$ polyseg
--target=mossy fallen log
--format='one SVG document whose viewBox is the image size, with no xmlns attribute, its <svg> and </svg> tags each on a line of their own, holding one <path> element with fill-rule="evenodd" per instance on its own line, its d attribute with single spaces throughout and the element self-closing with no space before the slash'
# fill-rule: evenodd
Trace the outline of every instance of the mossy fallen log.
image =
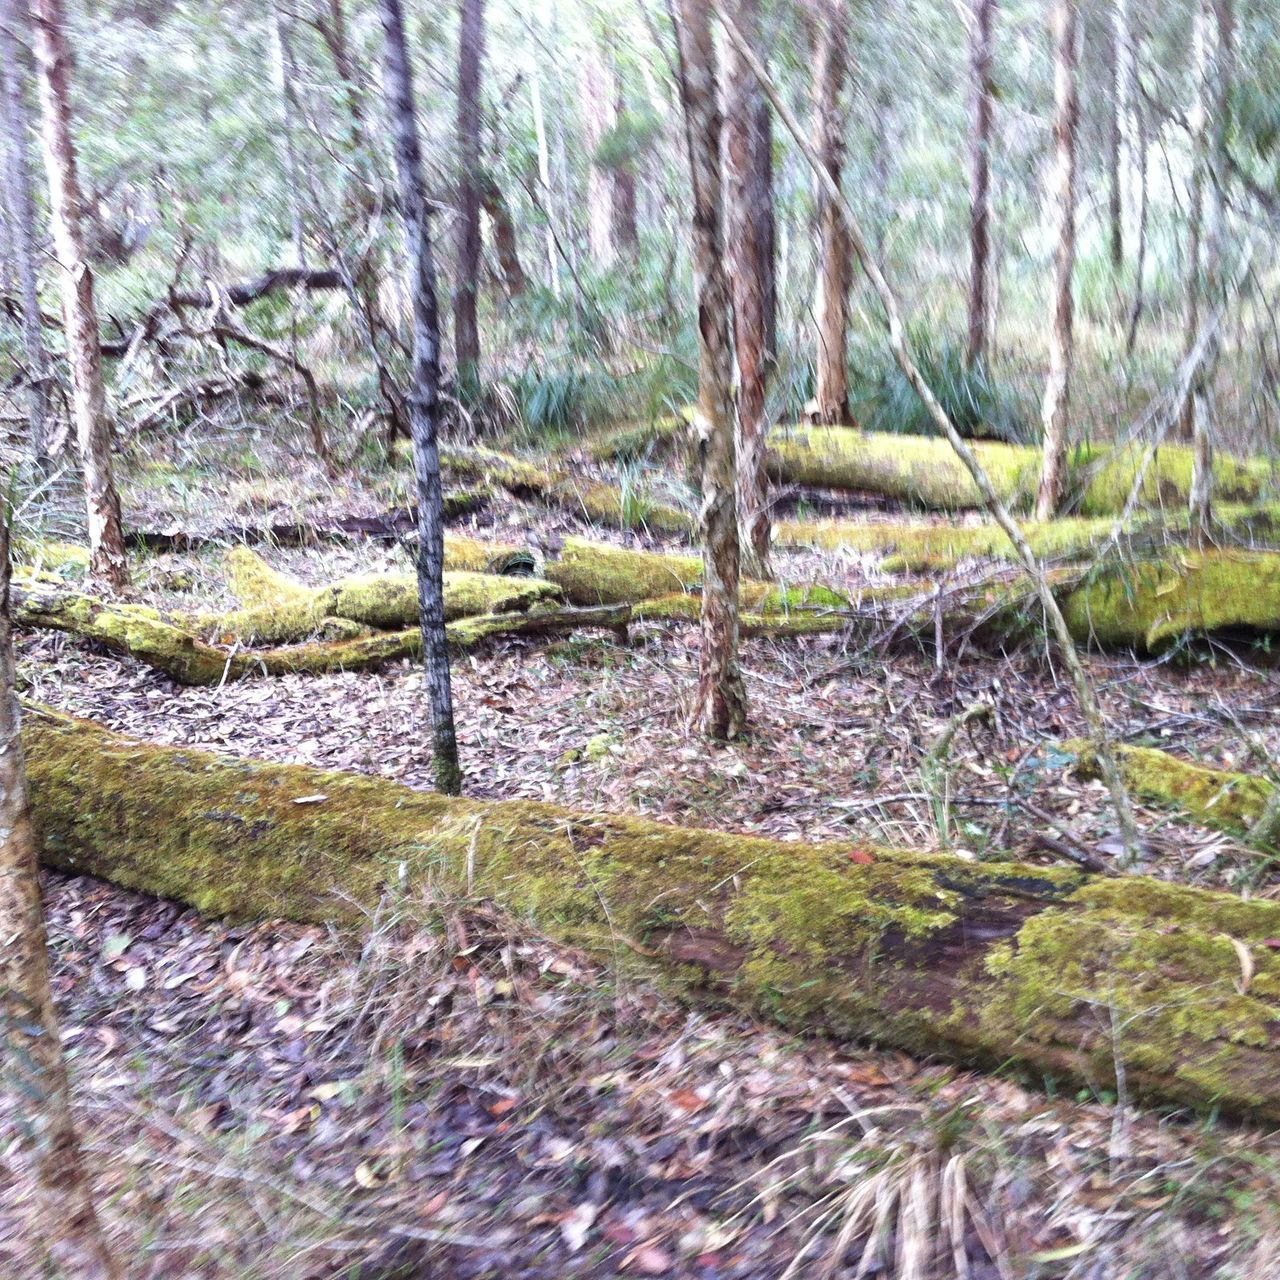
<svg viewBox="0 0 1280 1280">
<path fill-rule="evenodd" d="M 1242 837 L 1264 813 L 1275 791 L 1275 785 L 1264 777 L 1248 772 L 1222 770 L 1196 764 L 1155 748 L 1124 745 L 1117 748 L 1117 756 L 1127 784 L 1132 791 L 1146 800 L 1176 808 L 1201 824 Z M 1076 753 L 1078 773 L 1085 777 L 1097 777 L 1096 760 L 1086 741 L 1076 740 L 1064 744 L 1064 750 Z"/>
<path fill-rule="evenodd" d="M 656 459 L 671 459 L 687 453 L 691 443 L 689 430 L 692 411 L 688 411 L 624 424 L 610 430 L 590 444 L 589 453 L 598 462 L 627 462 L 642 458 Z"/>
<path fill-rule="evenodd" d="M 334 619 L 365 628 L 397 630 L 416 625 L 419 612 L 416 577 L 410 573 L 354 575 L 319 587 L 309 587 L 274 569 L 248 547 L 238 547 L 227 553 L 226 562 L 229 585 L 245 607 L 206 621 L 202 629 L 222 643 L 275 644 L 303 641 Z M 552 583 L 530 577 L 452 570 L 444 572 L 445 621 L 486 614 L 522 611 L 559 600 L 560 592 Z"/>
<path fill-rule="evenodd" d="M 1158 557 L 1124 563 L 1093 575 L 1063 598 L 1063 612 L 1074 636 L 1108 647 L 1130 645 L 1155 652 L 1188 635 L 1204 635 L 1239 630 L 1263 633 L 1280 631 L 1280 552 L 1233 550 L 1190 551 L 1173 550 Z"/>
<path fill-rule="evenodd" d="M 702 558 L 631 550 L 573 537 L 566 539 L 557 558 L 547 560 L 544 570 L 548 580 L 558 586 L 572 604 L 633 603 L 700 591 L 703 573 Z M 784 613 L 805 608 L 836 609 L 848 604 L 848 597 L 818 583 L 788 585 L 745 579 L 740 585 L 740 602 L 744 609 L 762 614 Z"/>
<path fill-rule="evenodd" d="M 781 545 L 877 554 L 881 566 L 886 572 L 939 572 L 954 568 L 965 559 L 990 559 L 1011 563 L 1017 556 L 1007 536 L 994 523 L 958 524 L 888 521 L 821 520 L 777 522 L 774 535 Z M 1076 516 L 1043 522 L 1025 521 L 1021 527 L 1034 552 L 1044 559 L 1072 561 L 1086 558 L 1112 535 L 1116 518 L 1109 516 Z M 1280 505 L 1221 504 L 1215 507 L 1214 519 L 1222 528 L 1270 536 L 1280 523 Z M 1189 521 L 1185 507 L 1157 513 L 1139 511 L 1125 530 L 1124 542 L 1185 534 Z"/>
<path fill-rule="evenodd" d="M 142 605 L 106 601 L 29 582 L 14 589 L 13 606 L 18 625 L 66 631 L 103 646 L 111 652 L 131 657 L 185 685 L 204 686 L 261 675 L 310 674 L 375 670 L 393 661 L 422 655 L 420 628 L 415 627 L 263 648 L 223 647 L 205 641 L 194 631 L 191 621 Z M 447 624 L 446 633 L 451 649 L 468 649 L 500 635 L 555 634 L 587 628 L 605 628 L 622 634 L 631 618 L 626 605 L 591 608 L 534 607 L 528 610 L 463 616 Z"/>
<path fill-rule="evenodd" d="M 979 508 L 984 504 L 970 476 L 945 439 L 822 427 L 785 427 L 771 437 L 770 471 L 775 479 L 789 483 L 878 494 L 925 510 L 954 511 Z M 1113 451 L 1081 444 L 1070 453 L 1067 487 L 1083 517 L 1115 516 L 1123 511 L 1145 454 L 1140 445 Z M 1014 510 L 1031 506 L 1039 481 L 1041 453 L 1038 447 L 978 441 L 971 443 L 1001 499 Z M 1187 504 L 1192 470 L 1191 449 L 1181 445 L 1163 445 L 1154 453 L 1139 491 L 1138 506 L 1181 508 Z M 1215 458 L 1215 491 L 1220 501 L 1253 503 L 1276 485 L 1272 464 L 1262 459 L 1240 460 L 1221 454 Z"/>
<path fill-rule="evenodd" d="M 1079 871 L 915 854 L 850 842 L 812 845 L 669 827 L 635 817 L 583 814 L 536 802 L 489 802 L 418 793 L 386 780 L 218 757 L 198 750 L 148 745 L 38 708 L 27 713 L 23 737 L 46 863 L 192 904 L 207 913 L 242 919 L 284 918 L 363 927 L 386 893 L 401 911 L 430 922 L 444 903 L 484 898 L 553 937 L 667 984 L 689 1001 L 736 1005 L 791 1027 L 985 1065 L 1020 1064 L 1035 1077 L 1110 1087 L 1120 1058 L 1130 1088 L 1151 1097 L 1280 1121 L 1280 905 L 1139 878 L 1104 878 Z"/>
<path fill-rule="evenodd" d="M 650 498 L 627 501 L 619 487 L 602 481 L 574 474 L 567 470 L 534 463 L 486 448 L 441 448 L 442 467 L 452 476 L 498 485 L 518 497 L 536 500 L 609 527 L 624 528 L 645 528 L 655 533 L 689 536 L 696 530 L 696 518 L 691 513 Z"/>
</svg>

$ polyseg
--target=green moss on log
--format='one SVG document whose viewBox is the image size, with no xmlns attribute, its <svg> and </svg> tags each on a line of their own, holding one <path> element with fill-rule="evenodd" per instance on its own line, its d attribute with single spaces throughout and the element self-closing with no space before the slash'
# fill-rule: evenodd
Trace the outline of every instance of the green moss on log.
<svg viewBox="0 0 1280 1280">
<path fill-rule="evenodd" d="M 546 562 L 546 578 L 561 588 L 569 602 L 582 605 L 648 601 L 701 590 L 703 564 L 700 557 L 662 554 L 625 549 L 569 537 L 557 559 Z M 836 609 L 848 605 L 847 596 L 819 584 L 784 585 L 746 579 L 740 585 L 740 600 L 744 609 L 763 614 L 785 613 L 806 608 Z"/>
<path fill-rule="evenodd" d="M 387 630 L 407 628 L 417 623 L 419 609 L 416 577 L 408 574 L 377 574 L 354 576 L 317 588 L 307 587 L 272 569 L 249 548 L 235 548 L 227 556 L 229 580 L 246 607 L 215 619 L 206 629 L 226 644 L 237 640 L 251 644 L 299 641 L 319 632 L 330 619 L 342 619 L 359 627 Z M 540 579 L 451 570 L 443 574 L 446 621 L 484 614 L 518 611 L 559 599 L 557 587 Z"/>
<path fill-rule="evenodd" d="M 790 1026 L 986 1064 L 1020 1062 L 1032 1071 L 1099 1086 L 1112 1084 L 1117 1043 L 1135 1090 L 1165 1099 L 1280 1120 L 1280 957 L 1268 942 L 1280 935 L 1280 905 L 1143 879 L 1099 880 L 1076 870 L 964 861 L 845 843 L 812 845 L 669 827 L 633 817 L 583 814 L 535 802 L 496 803 L 416 793 L 384 780 L 221 758 L 197 750 L 148 746 L 62 716 L 34 712 L 23 728 L 35 806 L 49 864 L 192 903 L 206 912 L 241 919 L 280 917 L 361 927 L 387 892 L 424 920 L 463 894 L 488 899 L 550 935 L 665 982 L 690 1000 L 732 1003 Z M 1248 949 L 1251 974 L 1243 975 L 1239 948 Z"/>
<path fill-rule="evenodd" d="M 1086 482 L 1080 504 L 1080 513 L 1085 516 L 1116 515 L 1124 510 L 1145 453 L 1143 446 L 1133 445 L 1105 455 L 1083 472 L 1082 477 Z M 1138 500 L 1139 507 L 1168 507 L 1178 511 L 1188 503 L 1194 458 L 1190 446 L 1165 444 L 1156 451 L 1146 471 Z M 1273 466 L 1264 459 L 1238 459 L 1219 453 L 1214 458 L 1214 490 L 1218 502 L 1253 503 L 1276 485 Z"/>
<path fill-rule="evenodd" d="M 689 427 L 693 410 L 687 410 L 679 413 L 624 424 L 611 430 L 590 445 L 591 457 L 600 462 L 631 461 L 640 458 L 669 458 L 687 451 L 689 444 Z"/>
<path fill-rule="evenodd" d="M 1190 634 L 1209 634 L 1237 628 L 1269 633 L 1280 629 L 1280 553 L 1227 550 L 1196 552 L 1175 550 L 1161 557 L 1139 561 L 1102 572 L 1065 596 L 1062 609 L 1074 635 L 1108 646 L 1131 645 L 1155 651 Z"/>
<path fill-rule="evenodd" d="M 620 528 L 646 528 L 656 533 L 688 535 L 694 531 L 697 522 L 690 513 L 660 502 L 626 503 L 618 486 L 562 470 L 533 463 L 509 454 L 481 448 L 447 448 L 441 450 L 442 465 L 452 474 L 491 481 L 519 497 L 537 500 L 603 525 Z"/>
<path fill-rule="evenodd" d="M 922 508 L 934 510 L 960 510 L 982 506 L 981 496 L 968 473 L 945 439 L 907 435 L 870 433 L 845 428 L 789 427 L 770 438 L 770 470 L 775 479 L 791 483 L 876 493 Z M 1034 494 L 1039 479 L 1040 451 L 1034 447 L 975 441 L 972 446 L 1001 498 L 1012 506 L 1025 506 Z"/>
<path fill-rule="evenodd" d="M 1202 824 L 1243 836 L 1263 812 L 1275 789 L 1273 782 L 1255 774 L 1215 769 L 1184 760 L 1158 749 L 1125 745 L 1117 748 L 1117 754 L 1125 780 L 1130 789 L 1144 799 L 1176 808 Z M 1071 741 L 1064 746 L 1077 755 L 1077 770 L 1085 777 L 1099 777 L 1095 754 L 1084 741 Z"/>
</svg>

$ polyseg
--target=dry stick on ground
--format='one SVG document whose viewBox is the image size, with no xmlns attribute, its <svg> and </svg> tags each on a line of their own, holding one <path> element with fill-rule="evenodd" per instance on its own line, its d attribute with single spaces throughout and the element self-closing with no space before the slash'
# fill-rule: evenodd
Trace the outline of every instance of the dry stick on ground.
<svg viewBox="0 0 1280 1280">
<path fill-rule="evenodd" d="M 978 457 L 962 437 L 923 376 L 911 350 L 897 297 L 871 252 L 860 225 L 840 187 L 831 180 L 813 146 L 763 66 L 738 32 L 720 0 L 710 0 L 711 7 L 721 22 L 731 43 L 751 68 L 796 143 L 843 214 L 852 247 L 885 312 L 890 346 L 901 370 L 971 476 L 984 500 L 984 505 L 1015 547 L 1020 563 L 1032 579 L 1049 624 L 1067 666 L 1114 806 L 1128 860 L 1136 856 L 1140 839 L 1132 806 L 1114 755 L 1098 701 L 1045 572 L 1018 525 L 995 490 Z"/>
<path fill-rule="evenodd" d="M 19 710 L 15 689 L 9 598 L 8 519 L 0 519 L 0 909 L 0 1079 L 21 1098 L 19 1133 L 25 1136 L 17 1151 L 20 1172 L 33 1182 L 41 1228 L 59 1273 L 75 1280 L 110 1280 L 119 1275 L 103 1239 L 70 1108 L 69 1088 L 50 984 L 38 871 L 38 847 L 27 790 L 25 762 L 19 735 Z"/>
</svg>

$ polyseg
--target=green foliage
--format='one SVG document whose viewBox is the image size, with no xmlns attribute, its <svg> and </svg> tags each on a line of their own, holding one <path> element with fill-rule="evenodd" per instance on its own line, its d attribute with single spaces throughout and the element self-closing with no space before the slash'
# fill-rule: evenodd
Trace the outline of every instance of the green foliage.
<svg viewBox="0 0 1280 1280">
<path fill-rule="evenodd" d="M 963 436 L 1028 444 L 1038 435 L 1033 414 L 1020 390 L 1000 377 L 985 361 L 969 367 L 963 346 L 949 339 L 938 340 L 928 332 L 916 332 L 912 337 L 918 361 L 926 381 Z M 882 342 L 877 349 L 865 348 L 856 358 L 850 375 L 858 418 L 866 430 L 918 435 L 937 435 L 937 429 L 926 409 Z"/>
</svg>

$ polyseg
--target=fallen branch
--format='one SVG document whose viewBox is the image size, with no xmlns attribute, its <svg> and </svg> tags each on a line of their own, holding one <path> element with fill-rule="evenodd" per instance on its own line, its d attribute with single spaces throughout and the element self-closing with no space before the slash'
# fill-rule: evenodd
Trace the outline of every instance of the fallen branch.
<svg viewBox="0 0 1280 1280">
<path fill-rule="evenodd" d="M 488 802 L 419 793 L 382 779 L 220 757 L 186 747 L 158 747 L 35 708 L 27 713 L 23 736 L 45 862 L 240 919 L 286 918 L 361 928 L 389 892 L 405 913 L 433 921 L 441 907 L 464 896 L 484 898 L 554 937 L 664 982 L 692 1002 L 735 1005 L 796 1028 L 989 1066 L 1023 1065 L 1033 1076 L 1109 1088 L 1121 1064 L 1130 1085 L 1146 1097 L 1280 1120 L 1280 953 L 1280 905 L 1136 877 L 1100 878 L 1072 869 L 927 856 L 852 843 L 806 844 L 671 827 L 634 817 L 584 814 L 530 801 Z M 1241 954 L 1249 956 L 1251 981 L 1240 984 Z"/>
</svg>

